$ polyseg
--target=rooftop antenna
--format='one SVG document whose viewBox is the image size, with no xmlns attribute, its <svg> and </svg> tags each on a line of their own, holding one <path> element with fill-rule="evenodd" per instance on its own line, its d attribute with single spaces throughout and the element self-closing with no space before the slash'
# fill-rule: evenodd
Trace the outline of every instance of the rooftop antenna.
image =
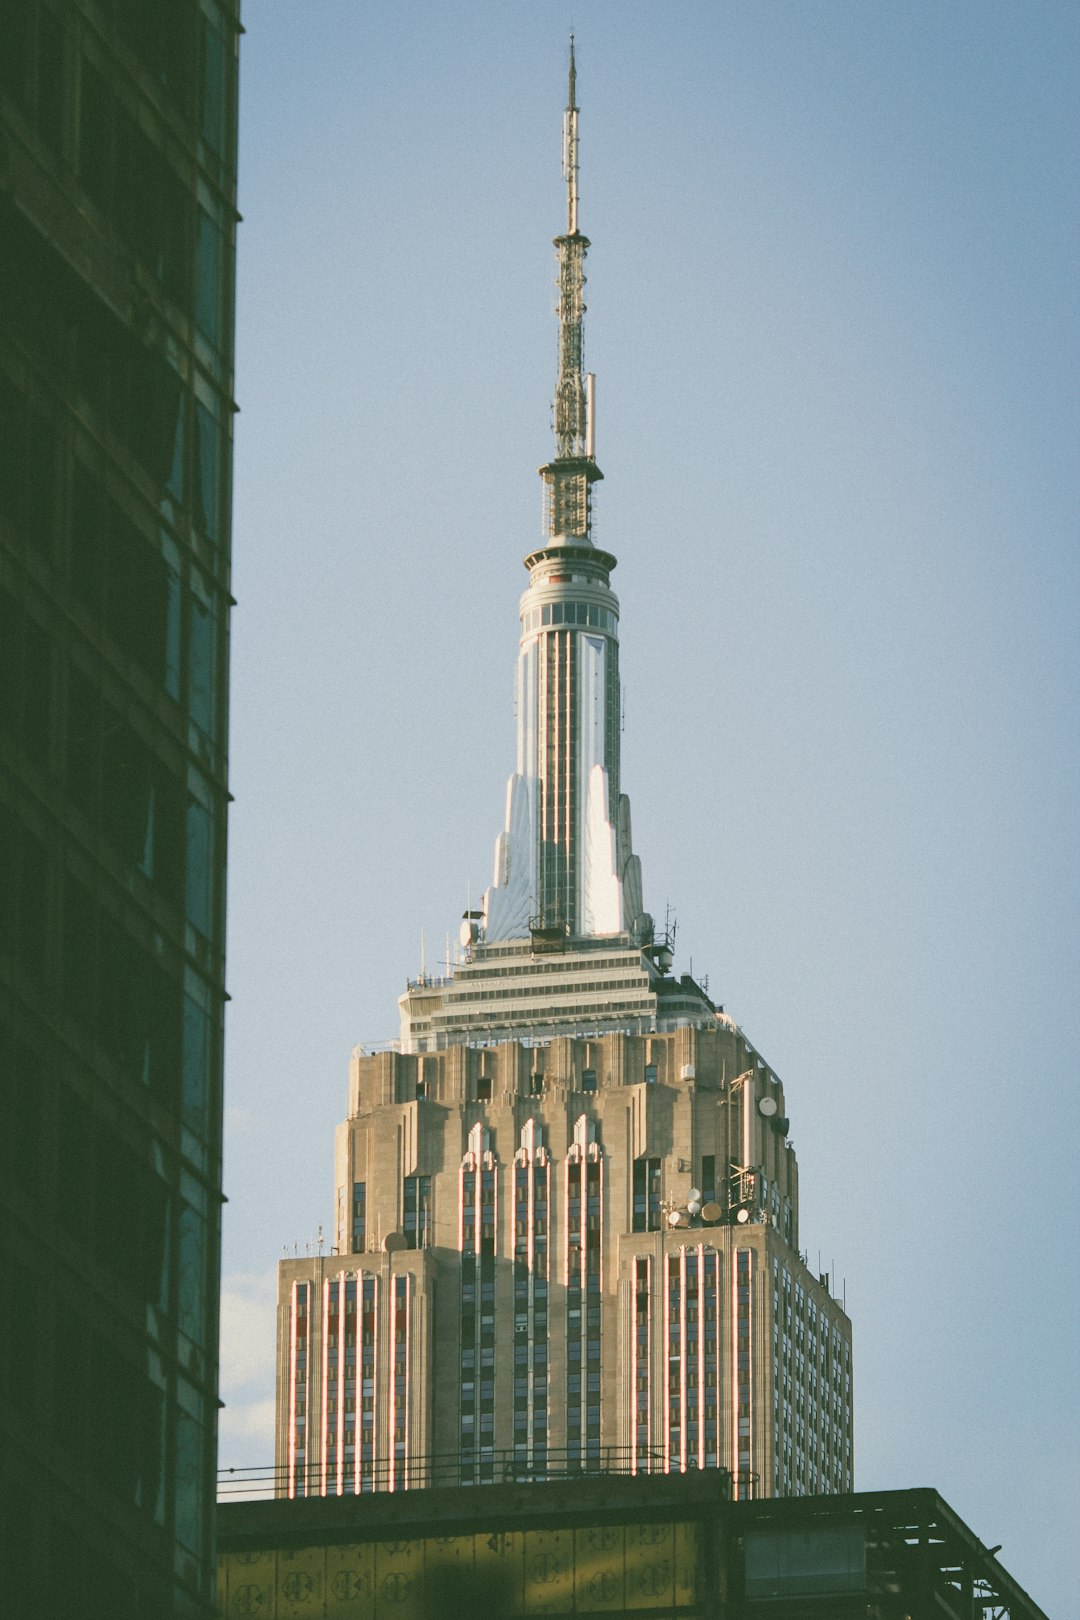
<svg viewBox="0 0 1080 1620">
<path fill-rule="evenodd" d="M 420 978 L 422 982 L 426 981 L 426 949 L 425 934 L 423 929 L 421 929 L 420 938 Z"/>
<path fill-rule="evenodd" d="M 564 176 L 567 182 L 567 232 L 570 236 L 578 233 L 578 110 L 576 102 L 576 71 L 573 33 L 571 31 L 569 45 L 569 80 L 568 101 L 563 124 L 563 154 Z"/>
<path fill-rule="evenodd" d="M 602 477 L 595 460 L 595 376 L 583 372 L 584 259 L 589 245 L 579 226 L 579 110 L 577 102 L 574 36 L 570 36 L 568 98 L 563 118 L 563 174 L 566 185 L 566 229 L 556 238 L 559 336 L 558 369 L 554 403 L 555 456 L 540 472 L 545 484 L 545 527 L 552 538 L 566 542 L 591 545 L 591 485 Z"/>
</svg>

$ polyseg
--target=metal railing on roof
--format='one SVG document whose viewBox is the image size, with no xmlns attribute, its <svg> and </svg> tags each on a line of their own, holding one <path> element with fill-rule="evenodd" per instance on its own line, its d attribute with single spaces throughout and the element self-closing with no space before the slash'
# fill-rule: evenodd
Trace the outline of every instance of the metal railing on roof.
<svg viewBox="0 0 1080 1620">
<path fill-rule="evenodd" d="M 578 1450 L 550 1448 L 531 1459 L 513 1448 L 359 1460 L 359 1484 L 355 1459 L 346 1459 L 341 1476 L 337 1463 L 314 1461 L 288 1469 L 272 1465 L 223 1468 L 218 1471 L 218 1501 L 267 1497 L 311 1497 L 494 1484 L 533 1484 L 616 1475 L 629 1476 L 669 1473 L 661 1450 L 644 1451 L 606 1446 L 589 1455 Z M 716 1474 L 720 1495 L 732 1496 L 732 1478 L 727 1468 L 710 1468 L 702 1471 Z M 743 1495 L 757 1496 L 756 1482 L 742 1476 Z"/>
</svg>

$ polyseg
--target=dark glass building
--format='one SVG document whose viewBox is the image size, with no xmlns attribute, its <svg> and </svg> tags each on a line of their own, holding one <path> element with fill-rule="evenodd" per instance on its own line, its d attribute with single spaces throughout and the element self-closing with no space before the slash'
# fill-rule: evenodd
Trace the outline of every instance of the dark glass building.
<svg viewBox="0 0 1080 1620">
<path fill-rule="evenodd" d="M 5 1286 L 0 1319 L 0 1606 L 11 1616 L 210 1617 L 217 1380 L 226 775 L 238 0 L 0 0 L 0 1245 Z"/>
</svg>

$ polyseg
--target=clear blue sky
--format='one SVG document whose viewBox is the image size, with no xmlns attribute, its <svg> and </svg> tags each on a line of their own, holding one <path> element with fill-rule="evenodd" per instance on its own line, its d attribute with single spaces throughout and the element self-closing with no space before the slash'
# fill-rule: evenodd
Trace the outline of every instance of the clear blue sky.
<svg viewBox="0 0 1080 1620">
<path fill-rule="evenodd" d="M 803 1244 L 846 1283 L 856 1354 L 856 1481 L 860 1489 L 935 1486 L 1052 1616 L 1074 1616 L 1078 1462 L 1077 947 L 1078 196 L 1080 13 L 1073 4 L 843 3 L 527 4 L 246 3 L 243 40 L 232 755 L 223 1463 L 270 1461 L 274 1263 L 332 1218 L 332 1145 L 352 1044 L 395 1035 L 397 998 L 426 938 L 429 967 L 489 878 L 513 753 L 512 679 L 523 556 L 538 537 L 555 355 L 552 235 L 561 227 L 560 126 L 569 24 L 578 33 L 583 227 L 590 236 L 586 363 L 598 374 L 599 541 L 618 555 L 626 713 L 624 770 L 650 910 L 676 909 L 680 952 L 784 1078 L 801 1167 Z"/>
</svg>

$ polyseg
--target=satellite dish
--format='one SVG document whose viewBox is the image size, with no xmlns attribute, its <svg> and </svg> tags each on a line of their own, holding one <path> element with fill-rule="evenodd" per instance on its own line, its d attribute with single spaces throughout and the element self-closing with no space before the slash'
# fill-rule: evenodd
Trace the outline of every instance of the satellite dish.
<svg viewBox="0 0 1080 1620">
<path fill-rule="evenodd" d="M 746 1224 L 749 1220 L 749 1210 L 744 1207 L 738 1210 L 736 1218 L 739 1224 Z"/>
<path fill-rule="evenodd" d="M 692 1217 L 699 1215 L 701 1208 L 700 1199 L 692 1197 L 687 1201 L 687 1213 Z"/>
<path fill-rule="evenodd" d="M 459 940 L 462 947 L 467 949 L 474 944 L 478 936 L 478 927 L 475 921 L 467 917 L 462 921 L 459 931 Z"/>
<path fill-rule="evenodd" d="M 790 1121 L 785 1117 L 778 1117 L 775 1122 L 776 1128 L 782 1136 L 787 1136 L 790 1128 Z"/>
<path fill-rule="evenodd" d="M 682 1065 L 680 1073 L 681 1077 L 684 1081 L 693 1080 L 696 1078 L 696 1066 L 690 1062 Z"/>
<path fill-rule="evenodd" d="M 673 1228 L 683 1224 L 685 1218 L 683 1212 L 677 1209 L 670 1210 L 667 1217 L 669 1225 Z"/>
<path fill-rule="evenodd" d="M 691 1202 L 697 1201 L 700 1205 L 702 1195 L 699 1189 L 692 1187 L 688 1194 L 688 1201 Z"/>
<path fill-rule="evenodd" d="M 758 1103 L 758 1107 L 760 1114 L 768 1118 L 774 1116 L 777 1112 L 777 1104 L 775 1099 L 770 1096 L 763 1096 Z"/>
<path fill-rule="evenodd" d="M 701 1208 L 701 1216 L 703 1220 L 709 1223 L 714 1223 L 722 1220 L 722 1210 L 720 1205 L 713 1201 L 706 1201 Z"/>
<path fill-rule="evenodd" d="M 404 1233 L 395 1231 L 387 1234 L 383 1240 L 383 1250 L 390 1255 L 405 1250 L 408 1246 Z"/>
</svg>

